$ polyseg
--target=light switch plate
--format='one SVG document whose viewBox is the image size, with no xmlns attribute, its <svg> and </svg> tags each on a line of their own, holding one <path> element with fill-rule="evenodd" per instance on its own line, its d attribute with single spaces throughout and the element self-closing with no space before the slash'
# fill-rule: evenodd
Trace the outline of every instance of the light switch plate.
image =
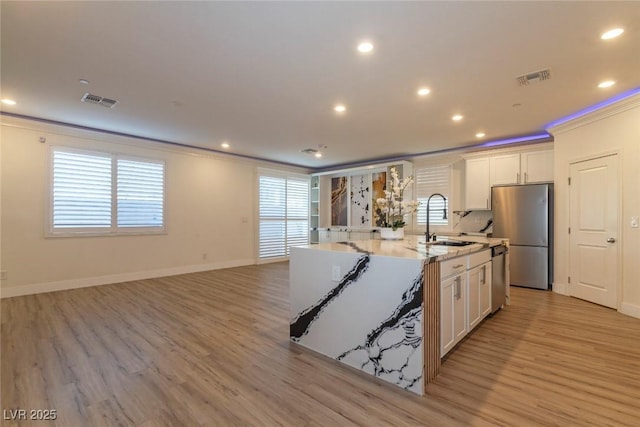
<svg viewBox="0 0 640 427">
<path fill-rule="evenodd" d="M 631 227 L 634 228 L 638 228 L 639 226 L 639 217 L 637 216 L 632 216 L 631 219 Z"/>
</svg>

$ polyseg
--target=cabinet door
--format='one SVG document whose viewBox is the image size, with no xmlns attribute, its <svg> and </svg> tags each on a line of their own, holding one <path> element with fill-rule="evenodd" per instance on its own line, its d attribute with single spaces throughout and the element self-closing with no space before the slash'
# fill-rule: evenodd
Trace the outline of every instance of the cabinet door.
<svg viewBox="0 0 640 427">
<path fill-rule="evenodd" d="M 331 232 L 327 230 L 320 230 L 319 233 L 319 243 L 327 243 L 331 241 Z"/>
<path fill-rule="evenodd" d="M 460 274 L 462 275 L 455 276 L 453 280 L 454 296 L 453 306 L 454 306 L 453 324 L 455 340 L 457 344 L 467 333 L 466 308 L 466 274 Z"/>
<path fill-rule="evenodd" d="M 490 201 L 490 158 L 479 158 L 477 159 L 467 159 L 465 162 L 465 209 L 469 210 L 476 209 L 490 209 L 489 201 Z"/>
<path fill-rule="evenodd" d="M 535 183 L 553 182 L 554 178 L 553 174 L 554 164 L 553 150 L 546 150 L 542 151 L 538 151 L 523 153 L 522 158 L 523 184 Z"/>
<path fill-rule="evenodd" d="M 491 312 L 491 262 L 488 262 L 467 271 L 467 321 L 467 331 L 471 331 L 476 326 Z"/>
<path fill-rule="evenodd" d="M 467 271 L 467 310 L 468 330 L 472 330 L 481 320 L 480 313 L 480 283 L 482 275 L 482 266 L 479 266 Z"/>
<path fill-rule="evenodd" d="M 495 156 L 491 158 L 491 186 L 498 185 L 507 185 L 520 184 L 520 156 L 519 152 L 514 154 L 507 154 Z"/>
<path fill-rule="evenodd" d="M 481 266 L 481 271 L 479 289 L 479 306 L 480 320 L 484 319 L 487 316 L 491 313 L 492 302 L 491 298 L 492 292 L 491 293 L 492 279 L 492 262 L 488 262 Z"/>
<path fill-rule="evenodd" d="M 455 294 L 454 277 L 441 281 L 441 303 L 440 342 L 440 357 L 444 356 L 455 344 L 454 325 L 453 321 L 454 317 L 454 306 Z"/>
</svg>

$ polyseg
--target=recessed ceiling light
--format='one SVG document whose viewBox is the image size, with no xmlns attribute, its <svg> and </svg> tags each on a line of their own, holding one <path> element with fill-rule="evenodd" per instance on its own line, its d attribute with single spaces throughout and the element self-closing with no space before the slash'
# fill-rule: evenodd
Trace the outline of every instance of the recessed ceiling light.
<svg viewBox="0 0 640 427">
<path fill-rule="evenodd" d="M 452 120 L 455 121 L 459 121 L 463 119 L 463 116 L 459 114 L 455 114 L 457 115 L 452 116 Z"/>
<path fill-rule="evenodd" d="M 487 135 L 483 132 L 479 132 L 474 135 L 478 138 L 482 138 L 486 136 Z"/>
<path fill-rule="evenodd" d="M 357 49 L 360 53 L 372 53 L 374 48 L 374 46 L 371 42 L 367 41 L 365 41 L 358 44 Z"/>
<path fill-rule="evenodd" d="M 10 105 L 12 106 L 17 104 L 15 100 L 4 98 L 6 99 L 2 99 L 1 102 L 6 105 Z"/>
<path fill-rule="evenodd" d="M 336 106 L 335 104 L 334 111 L 335 111 L 339 113 L 342 113 L 346 111 L 346 106 L 342 104 L 337 104 Z"/>
<path fill-rule="evenodd" d="M 624 31 L 624 29 L 620 28 L 615 28 L 617 29 L 613 29 L 606 32 L 601 35 L 601 39 L 606 40 L 612 39 L 617 37 L 621 35 Z"/>
<path fill-rule="evenodd" d="M 417 94 L 420 96 L 424 96 L 428 95 L 431 91 L 429 88 L 425 87 L 422 87 L 418 89 Z"/>
<path fill-rule="evenodd" d="M 228 142 L 223 142 L 222 144 L 221 142 L 221 147 L 227 149 L 231 146 L 230 145 Z"/>
<path fill-rule="evenodd" d="M 315 158 L 320 158 L 322 157 L 322 153 L 321 152 L 317 152 L 314 154 Z"/>
<path fill-rule="evenodd" d="M 79 79 L 78 82 L 82 84 L 89 84 L 89 81 L 85 79 Z"/>
<path fill-rule="evenodd" d="M 612 80 L 608 80 L 600 83 L 598 85 L 599 88 L 608 88 L 614 85 L 615 83 L 616 82 Z"/>
</svg>

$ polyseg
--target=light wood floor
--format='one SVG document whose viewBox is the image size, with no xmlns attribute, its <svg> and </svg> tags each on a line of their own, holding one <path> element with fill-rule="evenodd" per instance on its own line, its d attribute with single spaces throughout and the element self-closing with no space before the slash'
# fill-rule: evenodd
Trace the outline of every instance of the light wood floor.
<svg viewBox="0 0 640 427">
<path fill-rule="evenodd" d="M 376 425 L 503 425 L 507 426 L 552 425 L 640 425 L 640 321 L 592 304 L 548 292 L 512 288 L 513 305 L 488 319 L 446 359 L 441 374 L 427 389 L 428 395 L 420 397 L 374 380 L 288 343 L 288 263 L 237 268 L 2 300 L 1 409 L 57 409 L 58 419 L 54 422 L 35 421 L 32 425 L 87 426 L 196 426 L 320 425 L 325 426 Z"/>
</svg>

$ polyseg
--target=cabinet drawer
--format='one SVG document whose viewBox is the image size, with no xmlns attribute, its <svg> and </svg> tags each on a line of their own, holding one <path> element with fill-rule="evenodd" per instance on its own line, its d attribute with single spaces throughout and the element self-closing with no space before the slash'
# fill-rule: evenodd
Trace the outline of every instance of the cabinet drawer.
<svg viewBox="0 0 640 427">
<path fill-rule="evenodd" d="M 490 261 L 491 259 L 491 249 L 486 250 L 472 254 L 466 257 L 467 261 L 466 269 L 470 269 Z"/>
<path fill-rule="evenodd" d="M 441 279 L 447 278 L 447 277 L 464 272 L 466 269 L 467 261 L 466 257 L 459 257 L 440 262 L 440 267 Z"/>
</svg>

